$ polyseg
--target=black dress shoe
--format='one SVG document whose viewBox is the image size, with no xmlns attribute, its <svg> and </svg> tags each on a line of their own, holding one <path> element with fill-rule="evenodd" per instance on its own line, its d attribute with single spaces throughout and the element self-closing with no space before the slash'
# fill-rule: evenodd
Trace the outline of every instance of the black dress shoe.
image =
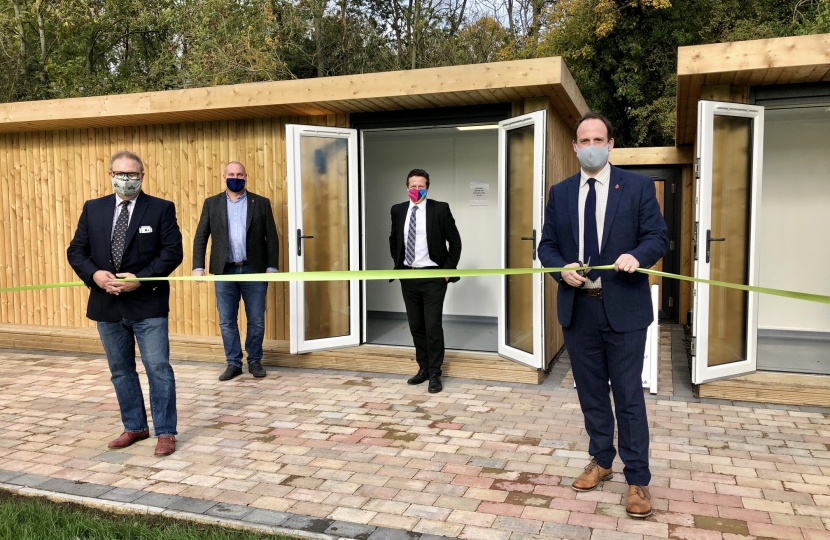
<svg viewBox="0 0 830 540">
<path fill-rule="evenodd" d="M 259 361 L 254 363 L 250 364 L 249 363 L 248 368 L 249 372 L 256 378 L 263 378 L 266 376 L 266 372 Z"/>
<path fill-rule="evenodd" d="M 424 369 L 420 369 L 416 375 L 409 379 L 408 379 L 407 383 L 411 385 L 417 385 L 422 383 L 428 380 L 429 376 L 428 372 Z"/>
<path fill-rule="evenodd" d="M 438 393 L 442 391 L 443 387 L 440 375 L 436 374 L 432 374 L 434 375 L 430 375 L 429 380 L 428 393 Z"/>
<path fill-rule="evenodd" d="M 232 379 L 242 374 L 242 368 L 230 365 L 228 365 L 226 369 L 219 377 L 219 381 L 227 381 Z"/>
</svg>

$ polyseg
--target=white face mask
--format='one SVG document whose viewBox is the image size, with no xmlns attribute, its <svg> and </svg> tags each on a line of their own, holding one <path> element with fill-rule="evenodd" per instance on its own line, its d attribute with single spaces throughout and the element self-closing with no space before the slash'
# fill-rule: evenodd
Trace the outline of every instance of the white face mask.
<svg viewBox="0 0 830 540">
<path fill-rule="evenodd" d="M 111 178 L 112 185 L 115 192 L 123 197 L 129 197 L 136 194 L 141 189 L 142 179 L 132 179 L 127 175 L 113 175 Z"/>
<path fill-rule="evenodd" d="M 592 145 L 576 149 L 577 157 L 584 169 L 589 170 L 597 170 L 603 167 L 608 160 L 610 151 L 608 145 L 604 146 L 597 146 Z"/>
</svg>

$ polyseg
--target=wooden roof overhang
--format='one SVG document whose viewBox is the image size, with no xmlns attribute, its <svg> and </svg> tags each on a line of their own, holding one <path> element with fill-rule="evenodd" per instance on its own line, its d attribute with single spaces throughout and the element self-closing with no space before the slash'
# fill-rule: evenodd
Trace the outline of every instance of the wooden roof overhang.
<svg viewBox="0 0 830 540">
<path fill-rule="evenodd" d="M 547 97 L 563 118 L 571 123 L 589 109 L 561 56 L 537 59 L 332 77 L 254 83 L 165 91 L 0 104 L 0 133 L 170 123 L 269 117 L 323 115 L 515 102 L 532 97 Z"/>
<path fill-rule="evenodd" d="M 830 81 L 830 34 L 812 35 L 684 47 L 678 48 L 677 113 L 676 146 L 693 144 L 696 136 L 697 122 L 697 104 L 704 86 L 726 85 L 746 87 Z"/>
</svg>

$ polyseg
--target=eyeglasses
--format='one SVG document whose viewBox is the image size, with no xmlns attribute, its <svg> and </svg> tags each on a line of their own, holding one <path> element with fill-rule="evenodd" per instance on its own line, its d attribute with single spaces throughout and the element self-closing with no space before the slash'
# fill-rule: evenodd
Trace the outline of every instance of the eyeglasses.
<svg viewBox="0 0 830 540">
<path fill-rule="evenodd" d="M 126 177 L 130 180 L 137 180 L 141 179 L 142 173 L 136 172 L 129 172 L 111 171 L 111 176 L 118 177 Z"/>
</svg>

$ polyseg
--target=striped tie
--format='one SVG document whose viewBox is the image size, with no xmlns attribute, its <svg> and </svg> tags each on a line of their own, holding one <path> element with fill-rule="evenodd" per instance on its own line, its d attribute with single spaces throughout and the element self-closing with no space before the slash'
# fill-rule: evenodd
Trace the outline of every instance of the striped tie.
<svg viewBox="0 0 830 540">
<path fill-rule="evenodd" d="M 415 258 L 416 225 L 416 213 L 419 207 L 418 206 L 414 206 L 411 213 L 406 243 L 405 260 L 405 265 L 411 266 Z"/>
</svg>

